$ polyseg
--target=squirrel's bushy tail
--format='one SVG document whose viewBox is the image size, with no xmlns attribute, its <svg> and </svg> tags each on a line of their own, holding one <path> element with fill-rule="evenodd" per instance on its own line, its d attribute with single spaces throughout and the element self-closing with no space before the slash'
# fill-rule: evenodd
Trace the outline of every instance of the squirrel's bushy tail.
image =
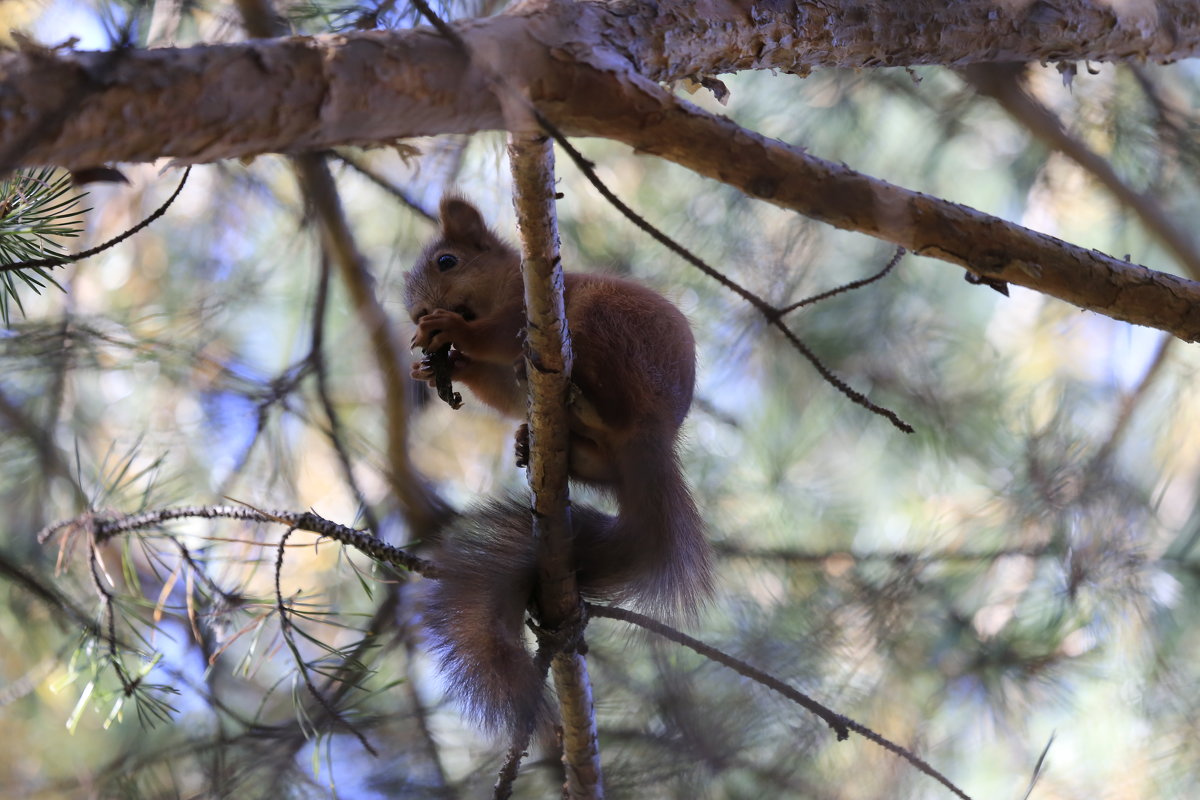
<svg viewBox="0 0 1200 800">
<path fill-rule="evenodd" d="M 467 713 L 490 730 L 517 731 L 541 716 L 545 705 L 542 676 L 524 642 L 524 618 L 536 577 L 529 508 L 515 498 L 494 501 L 465 514 L 439 547 L 436 559 L 440 575 L 432 584 L 425 599 L 424 622 L 430 645 L 439 660 L 443 677 L 447 680 L 449 692 L 463 704 Z"/>
<path fill-rule="evenodd" d="M 625 448 L 615 459 L 620 482 L 612 487 L 620 512 L 615 519 L 584 508 L 572 513 L 576 538 L 574 547 L 579 587 L 586 596 L 633 604 L 643 611 L 672 619 L 685 619 L 695 615 L 712 591 L 711 554 L 700 515 L 683 475 L 671 436 L 647 436 Z"/>
<path fill-rule="evenodd" d="M 439 579 L 433 582 L 426 599 L 425 626 L 450 690 L 473 718 L 492 730 L 517 731 L 545 717 L 544 676 L 524 642 L 524 616 L 533 591 L 536 567 L 528 507 L 515 498 L 492 502 L 466 515 L 438 550 Z M 613 488 L 621 512 L 615 519 L 586 506 L 573 506 L 574 550 L 580 591 L 589 598 L 631 603 L 648 612 L 671 618 L 692 617 L 711 590 L 710 552 L 698 510 L 685 483 L 669 436 L 664 446 L 636 445 L 617 458 L 621 482 Z"/>
</svg>

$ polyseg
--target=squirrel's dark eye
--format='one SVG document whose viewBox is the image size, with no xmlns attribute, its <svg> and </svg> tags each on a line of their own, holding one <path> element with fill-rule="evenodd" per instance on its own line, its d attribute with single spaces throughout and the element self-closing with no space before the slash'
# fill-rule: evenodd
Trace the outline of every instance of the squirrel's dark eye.
<svg viewBox="0 0 1200 800">
<path fill-rule="evenodd" d="M 457 257 L 451 254 L 443 254 L 437 258 L 437 265 L 440 271 L 445 271 L 450 269 L 457 265 L 459 261 Z"/>
</svg>

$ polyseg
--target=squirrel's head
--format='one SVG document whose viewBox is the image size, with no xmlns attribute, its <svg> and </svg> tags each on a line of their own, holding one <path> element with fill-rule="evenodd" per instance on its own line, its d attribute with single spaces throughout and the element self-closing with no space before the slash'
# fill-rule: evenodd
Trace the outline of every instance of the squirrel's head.
<svg viewBox="0 0 1200 800">
<path fill-rule="evenodd" d="M 439 237 L 429 244 L 406 277 L 404 291 L 405 305 L 414 322 L 436 308 L 455 311 L 469 320 L 485 314 L 493 307 L 506 301 L 509 281 L 519 276 L 520 257 L 514 249 L 489 229 L 477 208 L 461 196 L 449 194 L 441 200 L 439 215 L 441 229 Z"/>
</svg>

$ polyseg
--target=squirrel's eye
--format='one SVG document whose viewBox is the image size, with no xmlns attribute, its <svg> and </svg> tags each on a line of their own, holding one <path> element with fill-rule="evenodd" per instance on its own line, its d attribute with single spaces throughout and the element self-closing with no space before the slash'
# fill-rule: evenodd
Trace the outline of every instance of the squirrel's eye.
<svg viewBox="0 0 1200 800">
<path fill-rule="evenodd" d="M 437 258 L 437 265 L 440 271 L 445 271 L 450 269 L 457 265 L 459 261 L 457 257 L 451 254 L 443 254 Z"/>
</svg>

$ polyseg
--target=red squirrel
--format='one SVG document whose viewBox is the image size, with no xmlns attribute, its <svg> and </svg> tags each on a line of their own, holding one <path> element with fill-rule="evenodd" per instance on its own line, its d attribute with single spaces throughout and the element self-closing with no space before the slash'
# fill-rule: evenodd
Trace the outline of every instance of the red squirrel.
<svg viewBox="0 0 1200 800">
<path fill-rule="evenodd" d="M 682 473 L 677 452 L 679 429 L 692 401 L 696 347 L 687 319 L 673 304 L 649 288 L 616 277 L 566 273 L 565 308 L 575 354 L 572 381 L 577 389 L 570 404 L 569 478 L 611 492 L 620 510 L 615 518 L 578 504 L 572 507 L 573 545 L 579 589 L 586 598 L 631 603 L 649 612 L 677 618 L 693 615 L 712 589 L 710 551 L 698 511 Z M 425 627 L 452 690 L 473 716 L 489 728 L 515 730 L 546 716 L 543 677 L 524 643 L 523 624 L 535 581 L 534 546 L 527 503 L 497 500 L 459 520 L 439 545 L 437 560 L 442 577 L 430 588 L 425 607 Z M 511 418 L 525 419 L 527 402 L 523 355 L 524 295 L 518 252 L 489 229 L 478 209 L 461 197 L 447 196 L 440 205 L 440 236 L 430 243 L 405 279 L 404 302 L 417 330 L 411 344 L 430 354 L 450 344 L 451 379 L 466 385 L 479 400 Z M 412 378 L 434 384 L 433 371 L 427 359 L 412 364 Z M 517 446 L 520 461 L 524 425 Z"/>
</svg>

